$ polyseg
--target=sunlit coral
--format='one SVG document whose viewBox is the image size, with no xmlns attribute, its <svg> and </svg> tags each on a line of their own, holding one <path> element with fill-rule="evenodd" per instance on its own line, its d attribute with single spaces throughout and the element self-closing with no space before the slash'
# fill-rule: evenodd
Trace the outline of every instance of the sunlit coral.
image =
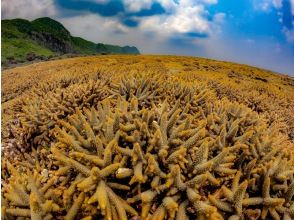
<svg viewBox="0 0 294 220">
<path fill-rule="evenodd" d="M 153 72 L 128 71 L 126 66 L 124 74 L 97 72 L 81 78 L 61 78 L 54 84 L 45 84 L 29 91 L 9 109 L 17 114 L 17 121 L 8 128 L 6 143 L 13 137 L 15 141 L 10 148 L 5 148 L 2 163 L 2 214 L 7 219 L 129 219 L 136 216 L 145 219 L 294 219 L 294 162 L 293 145 L 281 131 L 281 126 L 270 125 L 265 117 L 245 105 L 230 101 L 225 98 L 219 99 L 217 91 L 212 90 L 211 84 L 207 84 L 196 77 L 175 73 L 159 72 L 162 62 L 152 65 L 146 62 Z M 16 148 L 20 149 L 15 158 L 10 158 L 11 151 Z M 217 72 L 219 65 L 210 67 Z M 140 61 L 128 64 L 136 66 Z M 235 73 L 229 76 L 241 77 Z"/>
</svg>

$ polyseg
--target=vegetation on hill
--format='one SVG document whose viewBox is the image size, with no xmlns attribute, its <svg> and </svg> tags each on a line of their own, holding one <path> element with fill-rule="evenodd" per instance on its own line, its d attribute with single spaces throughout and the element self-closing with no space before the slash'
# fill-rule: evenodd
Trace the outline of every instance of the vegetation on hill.
<svg viewBox="0 0 294 220">
<path fill-rule="evenodd" d="M 51 57 L 66 54 L 81 54 L 85 55 L 94 54 L 138 54 L 140 53 L 136 47 L 125 46 L 123 47 L 99 43 L 97 44 L 79 37 L 73 37 L 67 29 L 60 23 L 48 17 L 39 18 L 31 22 L 27 20 L 21 19 L 3 20 L 1 21 L 2 27 L 2 62 L 5 66 L 10 63 L 14 63 L 23 62 L 28 60 L 30 61 L 36 59 L 46 60 Z"/>
<path fill-rule="evenodd" d="M 53 36 L 55 38 L 66 41 L 70 41 L 71 37 L 70 32 L 60 23 L 50 18 L 46 17 L 42 18 L 39 18 L 31 22 L 33 31 L 34 31 L 40 34 L 49 34 Z"/>
<path fill-rule="evenodd" d="M 294 129 L 293 111 L 294 79 L 248 66 L 197 58 L 168 56 L 117 56 L 98 56 L 68 59 L 35 64 L 4 71 L 2 75 L 3 90 L 2 151 L 2 215 L 6 219 L 28 218 L 36 219 L 130 219 L 137 216 L 142 219 L 209 219 L 213 220 L 230 219 L 294 219 Z"/>
</svg>

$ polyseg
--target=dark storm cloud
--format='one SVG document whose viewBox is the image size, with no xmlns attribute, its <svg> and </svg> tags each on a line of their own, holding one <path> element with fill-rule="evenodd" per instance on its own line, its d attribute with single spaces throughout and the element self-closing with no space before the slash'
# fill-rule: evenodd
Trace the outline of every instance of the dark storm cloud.
<svg viewBox="0 0 294 220">
<path fill-rule="evenodd" d="M 79 11 L 87 11 L 92 13 L 96 13 L 102 16 L 114 16 L 121 12 L 124 12 L 124 6 L 122 2 L 120 1 L 110 1 L 105 4 L 91 1 L 85 1 L 65 0 L 55 0 L 56 5 L 60 8 L 62 8 L 74 10 L 78 12 Z"/>
<path fill-rule="evenodd" d="M 139 24 L 139 22 L 131 18 L 127 18 L 122 20 L 123 24 L 129 27 L 137 27 Z"/>
<path fill-rule="evenodd" d="M 81 11 L 87 11 L 92 13 L 96 13 L 102 16 L 114 16 L 120 14 L 126 17 L 136 16 L 140 17 L 145 16 L 150 16 L 157 15 L 165 13 L 165 10 L 160 3 L 154 1 L 149 9 L 143 9 L 137 12 L 127 12 L 122 1 L 120 0 L 112 0 L 104 2 L 103 1 L 99 2 L 90 1 L 84 0 L 85 1 L 67 0 L 55 0 L 57 7 L 67 9 L 74 10 L 78 12 Z"/>
</svg>

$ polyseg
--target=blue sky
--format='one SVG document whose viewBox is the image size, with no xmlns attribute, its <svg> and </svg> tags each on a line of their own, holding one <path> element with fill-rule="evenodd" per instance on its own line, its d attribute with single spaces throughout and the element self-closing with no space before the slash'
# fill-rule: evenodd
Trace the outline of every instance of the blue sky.
<svg viewBox="0 0 294 220">
<path fill-rule="evenodd" d="M 260 67 L 291 75 L 294 75 L 294 0 L 21 0 L 2 0 L 2 19 L 20 17 L 30 19 L 45 16 L 49 16 L 63 23 L 66 28 L 75 36 L 79 36 L 92 41 L 122 45 L 133 45 L 138 47 L 143 54 L 170 54 L 198 56 L 238 62 Z"/>
</svg>

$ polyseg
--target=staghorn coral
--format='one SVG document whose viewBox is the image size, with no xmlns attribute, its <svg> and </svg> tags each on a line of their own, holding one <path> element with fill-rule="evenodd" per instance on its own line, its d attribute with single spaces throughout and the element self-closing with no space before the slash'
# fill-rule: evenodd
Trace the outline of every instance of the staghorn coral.
<svg viewBox="0 0 294 220">
<path fill-rule="evenodd" d="M 39 147 L 31 153 L 23 153 L 23 159 L 13 165 L 8 162 L 4 163 L 2 175 L 5 182 L 2 192 L 4 203 L 2 211 L 7 218 L 22 217 L 30 217 L 34 219 L 79 219 L 84 218 L 127 219 L 138 215 L 143 219 L 219 219 L 265 218 L 269 216 L 276 219 L 293 217 L 293 180 L 294 160 L 292 151 L 287 148 L 288 142 L 272 127 L 268 126 L 258 114 L 241 105 L 224 100 L 219 101 L 212 98 L 209 91 L 176 83 L 172 77 L 165 93 L 157 86 L 145 86 L 159 80 L 155 77 L 147 80 L 144 76 L 129 76 L 129 85 L 125 77 L 122 81 L 122 90 L 117 86 L 110 86 L 109 90 L 115 91 L 113 95 L 88 105 L 77 106 L 66 118 L 56 119 L 52 125 L 51 136 L 51 148 L 34 143 Z"/>
<path fill-rule="evenodd" d="M 8 109 L 16 118 L 8 124 L 4 139 L 4 148 L 2 164 L 2 215 L 6 219 L 128 219 L 138 216 L 143 219 L 293 219 L 294 196 L 294 168 L 293 145 L 281 131 L 282 124 L 274 117 L 272 122 L 263 118 L 265 112 L 277 109 L 276 105 L 264 105 L 262 98 L 256 96 L 257 103 L 254 108 L 257 113 L 240 104 L 216 97 L 211 85 L 207 86 L 203 72 L 199 76 L 192 74 L 194 62 L 184 62 L 187 74 L 180 72 L 181 65 L 174 65 L 180 58 L 167 57 L 168 62 L 151 63 L 152 58 L 139 58 L 132 62 L 118 56 L 100 58 L 106 69 L 97 73 L 97 69 L 85 68 L 90 73 L 82 77 L 67 63 L 68 71 L 55 79 L 55 75 L 45 77 L 47 82 L 36 86 L 31 90 L 20 85 L 19 92 L 25 91 Z M 224 97 L 234 94 L 238 101 L 244 99 L 248 100 L 257 93 L 248 94 L 245 90 L 234 90 L 234 85 Z M 265 93 L 264 100 L 271 96 L 275 100 L 282 96 L 270 87 L 263 87 Z M 203 68 L 221 75 L 223 65 L 213 65 L 209 69 L 199 62 L 197 69 Z M 247 74 L 233 74 L 233 78 L 241 76 L 247 79 Z M 281 99 L 282 106 L 290 102 L 285 99 Z M 7 100 L 11 98 L 8 92 L 5 96 Z M 244 102 L 248 107 L 253 102 Z M 172 73 L 166 70 L 173 68 Z M 246 94 L 240 98 L 240 93 Z M 219 92 L 216 87 L 216 96 Z M 251 89 L 256 90 L 255 85 Z"/>
<path fill-rule="evenodd" d="M 53 128 L 57 120 L 65 117 L 70 114 L 74 113 L 76 106 L 91 106 L 109 95 L 107 89 L 108 80 L 93 80 L 91 79 L 86 82 L 74 83 L 66 87 L 56 88 L 51 91 L 47 91 L 48 88 L 42 88 L 38 90 L 33 90 L 33 94 L 30 94 L 21 101 L 16 107 L 20 106 L 18 112 L 18 116 L 17 123 L 8 125 L 9 130 L 3 135 L 9 138 L 15 138 L 19 142 L 11 144 L 17 149 L 25 150 L 33 144 L 36 145 L 48 145 L 52 139 L 50 130 Z M 20 149 L 19 145 L 23 146 Z"/>
<path fill-rule="evenodd" d="M 281 131 L 286 134 L 293 140 L 294 131 L 293 104 L 294 87 L 293 78 L 283 75 L 275 74 L 269 71 L 242 65 L 193 57 L 155 56 L 94 56 L 92 57 L 83 57 L 36 64 L 25 67 L 21 67 L 3 71 L 2 77 L 2 123 L 3 127 L 7 127 L 6 122 L 12 117 L 20 111 L 14 108 L 21 108 L 22 104 L 22 100 L 26 95 L 33 96 L 32 92 L 32 88 L 40 89 L 44 84 L 49 88 L 54 89 L 54 87 L 65 86 L 69 83 L 75 83 L 88 78 L 94 78 L 98 71 L 102 75 L 112 75 L 114 79 L 130 73 L 137 73 L 151 75 L 172 75 L 179 81 L 184 81 L 189 84 L 202 83 L 207 85 L 212 90 L 216 92 L 218 97 L 226 97 L 232 101 L 238 101 L 259 112 L 266 117 L 269 123 L 280 127 Z M 165 85 L 167 81 L 165 81 L 159 85 Z"/>
</svg>

